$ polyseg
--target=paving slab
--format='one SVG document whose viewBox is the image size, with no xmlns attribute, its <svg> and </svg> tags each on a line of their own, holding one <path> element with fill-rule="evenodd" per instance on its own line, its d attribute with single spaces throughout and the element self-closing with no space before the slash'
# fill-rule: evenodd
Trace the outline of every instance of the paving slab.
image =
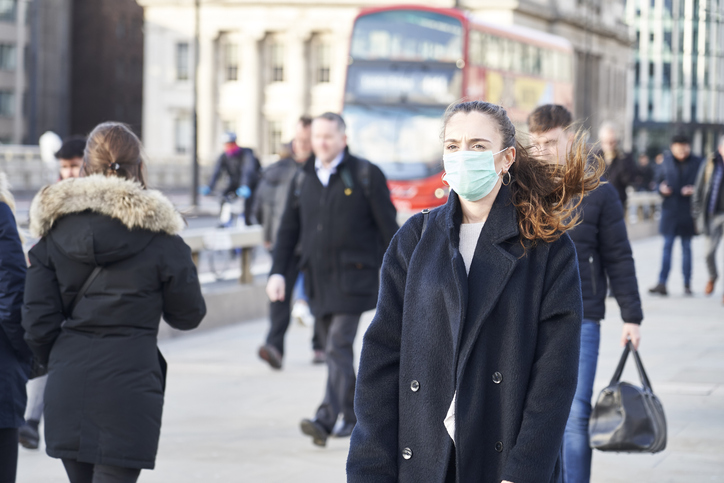
<svg viewBox="0 0 724 483">
<path fill-rule="evenodd" d="M 160 447 L 155 471 L 142 471 L 140 482 L 262 482 L 337 483 L 345 481 L 344 467 L 348 448 L 348 439 L 330 439 L 326 448 L 316 448 L 298 429 L 299 419 L 312 416 L 323 395 L 326 367 L 311 365 L 311 328 L 293 324 L 287 336 L 287 352 L 283 371 L 273 371 L 257 359 L 256 350 L 264 337 L 268 322 L 259 320 L 162 340 L 160 346 L 170 364 Z M 701 295 L 707 277 L 702 258 L 703 240 L 694 241 L 694 297 L 684 297 L 680 271 L 680 246 L 676 246 L 668 298 L 650 296 L 645 290 L 656 283 L 662 246 L 662 240 L 653 237 L 633 244 L 645 315 L 642 331 L 641 355 L 653 385 L 664 406 L 669 426 L 668 448 L 657 456 L 594 452 L 592 482 L 597 483 L 724 481 L 724 306 L 721 301 L 724 284 L 719 285 L 715 298 Z M 621 353 L 619 342 L 621 322 L 615 301 L 609 299 L 607 317 L 602 323 L 602 338 L 595 394 L 607 385 Z M 58 483 L 67 481 L 61 463 L 46 456 L 43 451 L 20 450 L 18 483 Z M 623 374 L 625 379 L 635 383 L 638 379 L 632 363 Z M 360 325 L 360 336 L 371 320 L 372 313 L 365 314 Z M 358 356 L 362 338 L 358 335 L 356 349 Z"/>
</svg>

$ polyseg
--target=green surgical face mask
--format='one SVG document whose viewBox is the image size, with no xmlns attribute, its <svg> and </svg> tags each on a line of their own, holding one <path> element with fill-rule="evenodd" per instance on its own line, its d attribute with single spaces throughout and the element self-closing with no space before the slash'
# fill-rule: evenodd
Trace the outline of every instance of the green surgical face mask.
<svg viewBox="0 0 724 483">
<path fill-rule="evenodd" d="M 445 154 L 443 158 L 445 173 L 443 178 L 458 195 L 468 201 L 477 201 L 491 193 L 497 182 L 501 172 L 495 172 L 494 156 L 509 149 L 506 148 L 496 153 L 489 151 L 461 151 Z"/>
</svg>

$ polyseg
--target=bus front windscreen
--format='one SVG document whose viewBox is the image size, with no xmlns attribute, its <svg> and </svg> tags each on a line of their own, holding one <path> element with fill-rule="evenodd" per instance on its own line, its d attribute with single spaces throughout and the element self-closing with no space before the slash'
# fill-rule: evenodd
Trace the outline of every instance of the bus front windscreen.
<svg viewBox="0 0 724 483">
<path fill-rule="evenodd" d="M 413 179 L 420 179 L 428 177 L 442 170 L 442 146 L 440 140 L 441 119 L 444 109 L 438 108 L 410 108 L 352 105 L 346 105 L 343 115 L 347 124 L 348 144 L 352 152 L 377 164 L 390 180 Z"/>
<path fill-rule="evenodd" d="M 357 19 L 354 29 L 351 46 L 351 57 L 353 61 L 360 60 L 429 61 L 455 63 L 462 58 L 462 26 L 460 21 L 453 17 L 423 10 L 391 10 L 361 16 Z"/>
</svg>

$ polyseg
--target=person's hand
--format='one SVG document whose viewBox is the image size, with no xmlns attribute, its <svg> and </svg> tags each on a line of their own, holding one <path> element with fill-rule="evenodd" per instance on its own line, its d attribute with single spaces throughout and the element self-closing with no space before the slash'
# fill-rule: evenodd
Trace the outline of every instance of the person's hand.
<svg viewBox="0 0 724 483">
<path fill-rule="evenodd" d="M 263 244 L 265 248 L 267 251 L 271 251 L 272 245 L 270 241 L 264 241 Z"/>
<path fill-rule="evenodd" d="M 211 190 L 209 186 L 202 186 L 200 187 L 199 188 L 199 192 L 202 196 L 206 196 L 210 194 L 211 192 Z"/>
<path fill-rule="evenodd" d="M 640 327 L 638 324 L 630 323 L 624 323 L 622 335 L 621 340 L 621 345 L 625 346 L 628 340 L 630 339 L 635 349 L 638 350 L 641 338 L 640 333 Z"/>
<path fill-rule="evenodd" d="M 692 185 L 687 185 L 683 187 L 682 186 L 681 192 L 682 196 L 692 196 L 694 193 L 694 186 Z"/>
<path fill-rule="evenodd" d="M 665 181 L 660 184 L 659 189 L 660 193 L 664 196 L 669 196 L 673 193 L 671 189 Z"/>
<path fill-rule="evenodd" d="M 245 185 L 242 186 L 236 190 L 236 194 L 240 197 L 246 199 L 250 197 L 251 195 L 251 191 L 249 187 Z"/>
<path fill-rule="evenodd" d="M 274 274 L 269 277 L 266 288 L 266 292 L 271 302 L 284 301 L 285 295 L 285 277 L 279 274 Z"/>
</svg>

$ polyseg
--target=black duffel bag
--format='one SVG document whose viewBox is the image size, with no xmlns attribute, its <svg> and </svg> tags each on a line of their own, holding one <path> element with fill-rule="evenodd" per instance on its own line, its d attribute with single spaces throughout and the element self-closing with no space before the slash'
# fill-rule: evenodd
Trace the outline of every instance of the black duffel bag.
<svg viewBox="0 0 724 483">
<path fill-rule="evenodd" d="M 665 449 L 667 436 L 666 422 L 663 408 L 659 400 L 654 394 L 640 358 L 630 341 L 626 346 L 609 386 L 602 390 L 593 409 L 589 424 L 590 446 L 601 451 L 656 453 Z M 643 387 L 639 387 L 620 380 L 629 352 L 633 355 Z"/>
</svg>

